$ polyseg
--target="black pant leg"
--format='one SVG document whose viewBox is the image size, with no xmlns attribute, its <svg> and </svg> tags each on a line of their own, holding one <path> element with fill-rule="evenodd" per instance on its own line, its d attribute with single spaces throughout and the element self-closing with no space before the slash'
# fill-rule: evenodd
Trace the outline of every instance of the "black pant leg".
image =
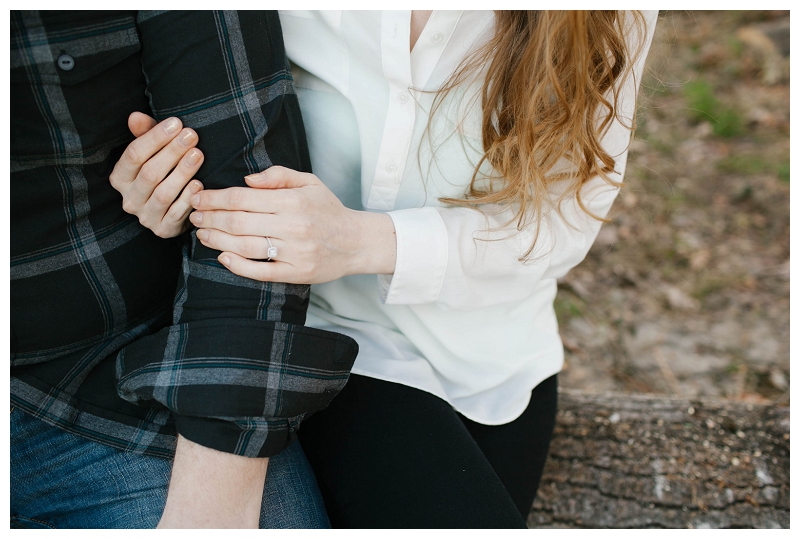
<svg viewBox="0 0 800 539">
<path fill-rule="evenodd" d="M 332 524 L 336 527 L 361 528 L 525 528 L 525 522 L 499 478 L 450 405 L 432 394 L 404 386 L 353 374 L 347 385 L 328 407 L 304 422 L 299 432 L 299 438 L 318 479 Z"/>
<path fill-rule="evenodd" d="M 558 389 L 557 374 L 540 383 L 532 392 L 530 403 L 521 416 L 510 423 L 496 426 L 483 425 L 461 416 L 463 422 L 503 483 L 523 518 L 527 518 L 536 495 L 547 455 L 554 425 L 557 407 Z"/>
</svg>

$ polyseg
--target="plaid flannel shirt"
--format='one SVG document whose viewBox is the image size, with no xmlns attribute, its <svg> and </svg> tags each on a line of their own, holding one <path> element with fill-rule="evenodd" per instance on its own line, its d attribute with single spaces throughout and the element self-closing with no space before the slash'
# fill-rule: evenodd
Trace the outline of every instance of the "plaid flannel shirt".
<svg viewBox="0 0 800 539">
<path fill-rule="evenodd" d="M 310 167 L 302 121 L 286 60 L 276 12 L 11 12 L 11 403 L 49 423 L 79 435 L 123 450 L 164 457 L 173 455 L 176 431 L 205 446 L 240 455 L 264 457 L 276 454 L 291 442 L 304 415 L 325 407 L 346 382 L 357 352 L 357 344 L 346 336 L 304 327 L 309 286 L 258 282 L 233 275 L 216 261 L 217 252 L 200 245 L 193 232 L 172 240 L 161 240 L 121 209 L 121 197 L 110 185 L 107 177 L 131 138 L 126 119 L 135 109 L 162 119 L 174 115 L 198 132 L 205 162 L 196 176 L 208 189 L 244 185 L 244 176 L 277 164 L 308 172 Z"/>
</svg>

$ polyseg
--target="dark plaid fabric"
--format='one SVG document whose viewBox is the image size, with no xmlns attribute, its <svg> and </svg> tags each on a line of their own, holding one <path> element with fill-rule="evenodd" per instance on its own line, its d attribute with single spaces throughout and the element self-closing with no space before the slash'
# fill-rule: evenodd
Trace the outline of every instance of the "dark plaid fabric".
<svg viewBox="0 0 800 539">
<path fill-rule="evenodd" d="M 261 283 L 233 275 L 216 261 L 217 252 L 200 245 L 192 232 L 173 240 L 161 240 L 121 210 L 121 196 L 109 186 L 108 175 L 131 138 L 126 119 L 135 109 L 162 119 L 174 115 L 198 132 L 206 159 L 197 176 L 208 189 L 244 185 L 243 176 L 277 164 L 308 172 L 310 167 L 302 122 L 285 56 L 278 17 L 274 12 L 11 12 L 11 403 L 49 423 L 98 442 L 134 452 L 167 457 L 173 454 L 176 431 L 203 445 L 239 455 L 266 457 L 277 453 L 291 441 L 304 415 L 324 407 L 346 382 L 358 349 L 354 340 L 341 335 L 303 327 L 310 289 L 306 286 Z"/>
</svg>

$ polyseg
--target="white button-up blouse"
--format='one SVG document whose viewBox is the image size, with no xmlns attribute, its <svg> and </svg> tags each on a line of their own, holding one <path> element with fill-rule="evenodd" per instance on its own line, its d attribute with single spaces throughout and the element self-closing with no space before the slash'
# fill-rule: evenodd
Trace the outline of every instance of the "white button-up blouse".
<svg viewBox="0 0 800 539">
<path fill-rule="evenodd" d="M 502 424 L 514 420 L 527 406 L 532 388 L 562 368 L 563 352 L 553 305 L 558 279 L 584 258 L 602 225 L 569 200 L 562 204 L 562 217 L 551 211 L 543 215 L 535 249 L 528 261 L 518 261 L 532 243 L 534 231 L 505 226 L 514 210 L 500 206 L 475 209 L 448 207 L 439 202 L 440 197 L 463 197 L 482 153 L 479 77 L 453 91 L 428 122 L 434 93 L 470 51 L 490 37 L 495 19 L 491 11 L 434 11 L 410 54 L 410 11 L 281 11 L 281 21 L 308 138 L 313 171 L 349 208 L 388 213 L 393 220 L 397 237 L 396 271 L 390 277 L 357 275 L 313 287 L 307 325 L 352 335 L 361 348 L 352 372 L 414 387 L 442 397 L 468 418 L 486 424 Z M 582 201 L 594 214 L 605 217 L 618 191 L 597 177 L 582 188 Z M 616 161 L 614 179 L 622 179 L 631 131 L 616 121 L 602 142 Z M 638 84 L 658 12 L 646 13 L 646 43 L 634 71 Z M 621 117 L 632 118 L 637 85 L 630 79 L 621 98 Z"/>
</svg>

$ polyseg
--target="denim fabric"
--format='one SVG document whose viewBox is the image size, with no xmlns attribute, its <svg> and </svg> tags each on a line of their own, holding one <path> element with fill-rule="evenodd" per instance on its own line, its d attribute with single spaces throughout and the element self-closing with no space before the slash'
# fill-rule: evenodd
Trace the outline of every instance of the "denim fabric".
<svg viewBox="0 0 800 539">
<path fill-rule="evenodd" d="M 164 508 L 171 468 L 170 460 L 124 452 L 71 434 L 51 426 L 16 409 L 11 410 L 11 471 L 10 475 L 11 509 L 11 528 L 152 528 L 156 526 Z M 295 441 L 291 446 L 270 460 L 262 507 L 260 528 L 326 528 L 330 526 L 314 476 L 299 443 Z"/>
</svg>

